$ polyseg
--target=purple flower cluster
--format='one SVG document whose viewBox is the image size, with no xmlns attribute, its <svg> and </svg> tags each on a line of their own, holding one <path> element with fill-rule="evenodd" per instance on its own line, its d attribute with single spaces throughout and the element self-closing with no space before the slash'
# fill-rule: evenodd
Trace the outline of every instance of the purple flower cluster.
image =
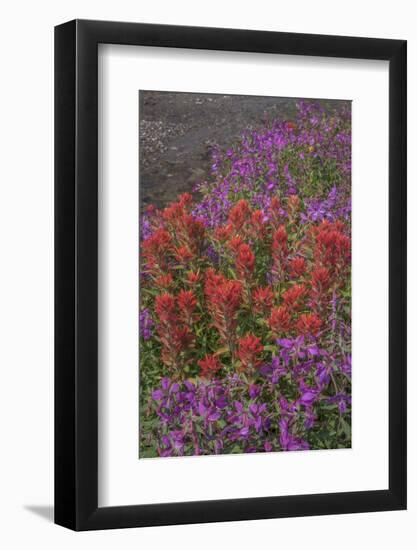
<svg viewBox="0 0 417 550">
<path fill-rule="evenodd" d="M 236 196 L 248 199 L 253 206 L 267 212 L 272 197 L 278 193 L 284 196 L 296 194 L 307 203 L 307 219 L 311 221 L 334 220 L 340 218 L 348 218 L 350 214 L 351 138 L 349 112 L 341 109 L 336 118 L 328 116 L 320 105 L 310 102 L 299 102 L 298 107 L 298 115 L 294 123 L 277 121 L 264 130 L 248 132 L 235 147 L 223 153 L 218 149 L 214 149 L 211 176 L 208 181 L 197 184 L 194 190 L 202 195 L 201 200 L 194 206 L 193 214 L 204 222 L 207 227 L 217 227 L 225 222 L 231 206 Z M 313 181 L 314 199 L 310 196 Z"/>
<path fill-rule="evenodd" d="M 261 366 L 256 382 L 249 383 L 244 376 L 237 374 L 229 375 L 221 379 L 176 382 L 166 377 L 161 380 L 160 387 L 151 393 L 151 408 L 159 419 L 160 425 L 148 438 L 153 440 L 160 456 L 171 456 L 261 452 L 305 450 L 310 448 L 309 431 L 320 426 L 320 416 L 325 408 L 335 406 L 339 415 L 346 414 L 352 401 L 346 390 L 349 380 L 346 375 L 346 388 L 342 385 L 331 398 L 325 394 L 336 373 L 344 373 L 346 362 L 350 362 L 350 356 L 340 357 L 321 348 L 313 337 L 301 337 L 278 340 L 279 352 L 269 363 Z"/>
<path fill-rule="evenodd" d="M 139 325 L 140 335 L 145 341 L 151 339 L 153 333 L 154 323 L 147 308 L 145 308 L 140 312 L 139 321 Z"/>
<path fill-rule="evenodd" d="M 351 203 L 350 199 L 343 196 L 335 185 L 334 185 L 324 200 L 316 199 L 306 199 L 306 214 L 302 213 L 301 218 L 303 223 L 310 222 L 321 222 L 325 220 L 333 222 L 339 219 L 350 219 L 351 211 Z"/>
<path fill-rule="evenodd" d="M 160 456 L 215 454 L 230 452 L 249 452 L 278 450 L 280 445 L 274 418 L 274 406 L 270 403 L 262 402 L 262 387 L 250 386 L 237 376 L 233 375 L 220 380 L 200 381 L 197 385 L 189 381 L 179 384 L 165 377 L 161 382 L 161 387 L 152 393 L 157 413 L 163 426 L 162 433 L 158 438 L 157 447 Z"/>
</svg>

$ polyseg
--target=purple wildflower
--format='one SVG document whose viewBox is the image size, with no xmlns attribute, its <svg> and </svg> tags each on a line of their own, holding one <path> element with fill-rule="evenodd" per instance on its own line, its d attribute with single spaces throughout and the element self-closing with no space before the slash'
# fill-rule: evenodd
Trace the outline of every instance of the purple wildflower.
<svg viewBox="0 0 417 550">
<path fill-rule="evenodd" d="M 153 334 L 154 323 L 150 315 L 149 309 L 145 308 L 140 312 L 139 323 L 140 335 L 145 341 L 151 339 Z"/>
</svg>

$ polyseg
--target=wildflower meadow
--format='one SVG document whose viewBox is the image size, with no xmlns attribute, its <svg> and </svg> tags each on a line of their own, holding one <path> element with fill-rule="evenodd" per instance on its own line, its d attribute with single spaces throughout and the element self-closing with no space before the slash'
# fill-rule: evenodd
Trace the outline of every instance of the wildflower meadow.
<svg viewBox="0 0 417 550">
<path fill-rule="evenodd" d="M 149 204 L 140 217 L 140 379 L 139 458 L 349 448 L 351 444 L 351 107 L 346 101 L 330 108 L 314 101 L 297 101 L 297 112 L 290 120 L 276 119 L 248 131 L 227 147 L 213 147 L 211 167 L 203 181 L 196 182 L 192 192 L 179 194 L 176 200 L 161 208 Z"/>
</svg>

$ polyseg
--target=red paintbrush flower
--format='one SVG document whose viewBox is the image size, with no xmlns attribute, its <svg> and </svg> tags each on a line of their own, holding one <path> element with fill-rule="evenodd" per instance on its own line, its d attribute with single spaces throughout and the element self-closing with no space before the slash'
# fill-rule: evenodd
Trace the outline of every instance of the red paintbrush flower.
<svg viewBox="0 0 417 550">
<path fill-rule="evenodd" d="M 192 290 L 181 290 L 178 295 L 177 300 L 179 311 L 179 316 L 185 323 L 190 324 L 197 319 L 195 317 L 193 314 L 197 305 L 197 300 Z"/>
<path fill-rule="evenodd" d="M 175 222 L 177 220 L 181 219 L 181 218 L 184 214 L 184 205 L 179 202 L 176 202 L 171 204 L 165 208 L 162 212 L 162 216 L 165 221 L 171 223 Z"/>
<path fill-rule="evenodd" d="M 292 278 L 297 278 L 304 274 L 306 269 L 306 263 L 304 258 L 300 257 L 294 257 L 289 263 L 289 272 Z"/>
<path fill-rule="evenodd" d="M 170 287 L 173 282 L 173 277 L 171 273 L 167 273 L 156 278 L 155 280 L 155 284 L 158 288 L 163 289 Z"/>
<path fill-rule="evenodd" d="M 205 358 L 198 361 L 198 364 L 200 368 L 200 376 L 207 378 L 211 378 L 218 372 L 222 369 L 222 365 L 217 357 L 213 355 L 206 355 Z"/>
<path fill-rule="evenodd" d="M 284 303 L 289 309 L 294 311 L 298 310 L 302 307 L 304 299 L 307 293 L 307 289 L 304 284 L 295 284 L 284 292 L 282 296 Z"/>
<path fill-rule="evenodd" d="M 178 326 L 171 326 L 168 331 L 165 327 L 159 327 L 158 331 L 162 345 L 161 360 L 162 358 L 163 363 L 172 369 L 174 377 L 181 378 L 183 375 L 182 367 L 186 362 L 182 354 L 190 348 L 194 343 L 195 337 L 188 327 Z"/>
<path fill-rule="evenodd" d="M 197 300 L 192 290 L 181 290 L 178 295 L 178 304 L 179 308 L 184 309 L 188 311 L 193 311 L 195 308 L 197 304 Z"/>
<path fill-rule="evenodd" d="M 241 281 L 226 279 L 222 274 L 218 274 L 213 268 L 209 268 L 206 273 L 205 289 L 205 293 L 209 303 L 210 304 L 224 308 L 227 315 L 232 315 L 235 313 L 241 302 L 243 287 Z"/>
<path fill-rule="evenodd" d="M 272 331 L 277 335 L 288 331 L 291 327 L 291 316 L 288 308 L 284 305 L 278 307 L 274 307 L 271 312 L 271 316 L 269 320 L 269 325 Z"/>
<path fill-rule="evenodd" d="M 175 318 L 175 300 L 172 294 L 166 292 L 157 296 L 155 302 L 155 311 L 160 321 L 165 322 L 172 322 Z"/>
<path fill-rule="evenodd" d="M 189 193 L 184 193 L 179 196 L 179 204 L 182 206 L 189 206 L 192 202 L 192 195 Z"/>
<path fill-rule="evenodd" d="M 205 291 L 206 297 L 210 300 L 215 296 L 218 286 L 222 284 L 226 281 L 225 277 L 220 273 L 216 272 L 214 268 L 211 267 L 206 270 L 205 275 Z"/>
<path fill-rule="evenodd" d="M 251 220 L 252 224 L 256 225 L 254 226 L 262 227 L 264 222 L 264 214 L 262 210 L 256 210 L 252 212 Z"/>
<path fill-rule="evenodd" d="M 273 302 L 274 296 L 272 289 L 268 286 L 264 287 L 259 287 L 254 290 L 252 298 L 253 299 L 254 307 L 255 311 L 260 312 L 266 312 L 270 310 L 272 306 Z"/>
<path fill-rule="evenodd" d="M 274 227 L 278 227 L 281 222 L 282 224 L 282 218 L 281 205 L 280 201 L 278 197 L 273 197 L 271 200 L 270 206 L 268 211 L 269 215 L 269 217 Z"/>
<path fill-rule="evenodd" d="M 243 279 L 247 275 L 251 274 L 253 272 L 255 263 L 255 256 L 249 245 L 245 244 L 241 244 L 238 249 L 236 261 L 236 266 L 239 274 Z"/>
<path fill-rule="evenodd" d="M 142 252 L 143 256 L 146 260 L 147 267 L 152 270 L 165 269 L 166 265 L 166 257 L 172 246 L 172 239 L 169 233 L 163 229 L 158 229 L 153 234 L 143 241 L 142 246 Z"/>
<path fill-rule="evenodd" d="M 227 224 L 229 225 L 219 227 L 215 229 L 214 234 L 215 239 L 219 241 L 220 243 L 224 243 L 230 238 L 233 231 L 233 227 L 231 224 Z"/>
<path fill-rule="evenodd" d="M 310 289 L 311 305 L 312 309 L 318 312 L 325 311 L 330 300 L 330 295 L 329 290 L 331 283 L 331 276 L 328 268 L 318 265 L 313 270 L 311 274 L 311 291 Z"/>
<path fill-rule="evenodd" d="M 217 296 L 212 296 L 212 300 L 218 305 L 224 308 L 225 312 L 229 315 L 233 315 L 239 307 L 241 303 L 243 287 L 241 282 L 236 280 L 227 280 L 217 288 Z"/>
<path fill-rule="evenodd" d="M 186 193 L 180 196 L 179 201 L 171 204 L 164 209 L 162 213 L 162 217 L 171 233 L 175 236 L 175 240 L 177 245 L 177 258 L 180 262 L 184 262 L 190 259 L 188 256 L 196 254 L 201 246 L 205 230 L 202 222 L 196 219 L 188 212 L 192 199 L 190 194 Z M 182 257 L 182 253 L 187 253 L 187 256 Z"/>
<path fill-rule="evenodd" d="M 312 287 L 315 292 L 319 293 L 328 289 L 330 285 L 330 272 L 326 267 L 316 266 L 311 274 L 311 283 Z"/>
<path fill-rule="evenodd" d="M 175 327 L 173 331 L 173 340 L 174 344 L 179 351 L 183 351 L 186 347 L 187 348 L 192 344 L 194 340 L 194 336 L 188 327 Z"/>
<path fill-rule="evenodd" d="M 240 230 L 246 223 L 250 219 L 251 213 L 251 209 L 247 200 L 241 198 L 230 210 L 228 220 L 233 225 L 236 230 Z"/>
<path fill-rule="evenodd" d="M 242 237 L 238 235 L 237 235 L 233 237 L 232 237 L 228 243 L 228 248 L 229 248 L 235 253 L 237 253 L 240 247 L 244 242 Z"/>
<path fill-rule="evenodd" d="M 261 364 L 262 360 L 260 357 L 263 351 L 263 346 L 261 342 L 260 338 L 250 334 L 240 339 L 239 338 L 237 355 L 241 362 L 243 368 L 248 369 L 254 369 Z"/>
<path fill-rule="evenodd" d="M 286 273 L 286 266 L 288 254 L 288 235 L 284 225 L 282 223 L 278 228 L 273 234 L 272 247 L 272 251 L 273 263 L 271 271 L 275 282 L 280 281 L 284 281 Z"/>
<path fill-rule="evenodd" d="M 191 284 L 192 285 L 194 285 L 198 283 L 200 279 L 200 276 L 198 272 L 189 271 L 187 274 L 187 282 Z"/>
<path fill-rule="evenodd" d="M 185 264 L 190 261 L 194 258 L 194 254 L 191 252 L 187 246 L 181 246 L 177 248 L 175 252 L 175 256 L 179 263 L 184 264 Z"/>
<path fill-rule="evenodd" d="M 299 334 L 309 334 L 316 335 L 322 326 L 322 321 L 316 314 L 312 313 L 307 313 L 305 314 L 301 314 L 296 324 L 296 327 Z"/>
<path fill-rule="evenodd" d="M 202 240 L 204 236 L 205 230 L 204 226 L 202 222 L 196 219 L 190 214 L 184 214 L 180 220 L 181 224 L 178 228 L 178 238 L 184 239 L 192 250 L 197 250 L 201 245 Z"/>
<path fill-rule="evenodd" d="M 263 238 L 265 235 L 265 230 L 266 228 L 264 212 L 261 210 L 256 210 L 252 213 L 251 220 L 252 227 L 251 235 L 256 239 Z"/>
<path fill-rule="evenodd" d="M 272 249 L 273 253 L 286 253 L 287 249 L 288 235 L 284 225 L 280 225 L 278 229 L 274 232 L 272 244 Z"/>
<path fill-rule="evenodd" d="M 336 222 L 332 224 L 328 222 L 323 222 L 316 230 L 316 245 L 314 251 L 314 256 L 317 264 L 327 267 L 336 277 L 345 269 L 350 265 L 351 249 L 351 244 L 350 237 L 343 232 L 345 229 L 342 222 Z"/>
<path fill-rule="evenodd" d="M 195 337 L 193 333 L 188 326 L 182 324 L 183 321 L 191 325 L 193 310 L 196 304 L 195 298 L 192 291 L 181 291 L 177 299 L 178 304 L 181 308 L 180 314 L 178 314 L 174 296 L 170 293 L 166 292 L 156 297 L 155 304 L 155 311 L 158 318 L 158 322 L 157 331 L 162 345 L 161 358 L 164 364 L 170 368 L 171 372 L 174 377 L 183 377 L 182 367 L 187 363 L 187 359 L 183 354 L 193 345 Z"/>
<path fill-rule="evenodd" d="M 242 301 L 243 291 L 243 286 L 240 281 L 226 279 L 223 275 L 216 272 L 213 268 L 209 268 L 206 272 L 205 287 L 205 294 L 207 302 L 207 306 L 212 318 L 212 324 L 217 330 L 221 339 L 229 348 L 231 353 L 233 353 L 237 320 L 237 313 Z"/>
</svg>

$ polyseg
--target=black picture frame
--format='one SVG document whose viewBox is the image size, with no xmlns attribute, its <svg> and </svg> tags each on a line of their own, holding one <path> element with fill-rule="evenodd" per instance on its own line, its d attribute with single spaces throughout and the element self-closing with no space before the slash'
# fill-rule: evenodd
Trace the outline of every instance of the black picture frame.
<svg viewBox="0 0 417 550">
<path fill-rule="evenodd" d="M 406 41 L 212 28 L 205 28 L 97 21 L 74 20 L 55 27 L 55 523 L 74 530 L 86 530 L 316 515 L 395 510 L 406 509 L 406 104 Z M 98 313 L 98 43 L 199 49 L 379 60 L 389 61 L 389 476 L 389 489 L 329 494 L 315 494 L 98 508 Z"/>
</svg>

